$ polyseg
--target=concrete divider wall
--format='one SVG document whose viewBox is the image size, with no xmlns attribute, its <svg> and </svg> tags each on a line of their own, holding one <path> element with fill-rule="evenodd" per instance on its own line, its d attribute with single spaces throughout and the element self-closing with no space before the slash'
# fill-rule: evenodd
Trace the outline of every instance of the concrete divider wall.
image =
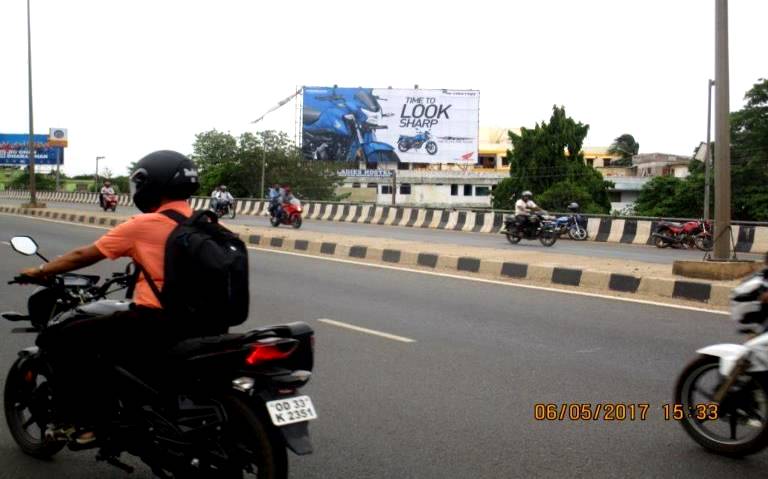
<svg viewBox="0 0 768 479">
<path fill-rule="evenodd" d="M 311 233 L 306 239 L 296 235 L 284 236 L 278 231 L 264 229 L 256 230 L 241 226 L 230 226 L 247 243 L 256 247 L 311 255 L 405 267 L 495 280 L 543 285 L 563 289 L 581 289 L 591 292 L 599 292 L 620 296 L 640 296 L 671 303 L 685 301 L 723 307 L 728 305 L 731 285 L 713 282 L 680 280 L 675 278 L 644 277 L 583 269 L 568 268 L 542 264 L 502 261 L 434 253 L 426 249 L 381 249 L 365 244 L 367 238 L 356 238 L 357 244 L 349 244 L 312 240 Z M 26 209 L 16 206 L 0 206 L 0 213 L 25 215 L 83 224 L 110 227 L 121 223 L 126 218 L 102 213 L 40 209 Z M 255 208 L 253 203 L 242 207 L 247 210 Z"/>
<path fill-rule="evenodd" d="M 420 228 L 428 228 L 470 232 L 497 233 L 502 229 L 505 213 L 499 212 L 466 211 L 381 205 L 322 202 L 311 202 L 304 203 L 304 214 L 306 219 Z M 657 220 L 642 220 L 622 218 L 589 217 L 587 229 L 591 241 L 644 245 L 652 244 L 652 233 L 656 226 Z M 768 226 L 741 225 L 733 224 L 733 234 L 736 252 L 762 253 L 768 251 Z M 90 203 L 95 204 L 99 202 L 97 193 L 40 192 L 37 197 L 44 202 Z M 268 216 L 268 203 L 257 199 L 238 199 L 236 213 L 243 216 Z M 29 200 L 29 193 L 25 191 L 0 191 L 0 199 Z M 190 200 L 193 209 L 204 209 L 209 207 L 210 199 L 206 197 L 195 197 Z M 118 195 L 120 206 L 131 206 L 130 195 Z"/>
</svg>

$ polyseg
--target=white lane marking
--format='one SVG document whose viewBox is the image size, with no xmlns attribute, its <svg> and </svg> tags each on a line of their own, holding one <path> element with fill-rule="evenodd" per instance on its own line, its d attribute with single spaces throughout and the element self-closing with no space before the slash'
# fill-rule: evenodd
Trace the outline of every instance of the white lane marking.
<svg viewBox="0 0 768 479">
<path fill-rule="evenodd" d="M 42 218 L 30 216 L 20 215 L 5 213 L 0 213 L 0 215 L 23 219 L 48 222 L 72 226 L 85 227 L 97 229 L 109 230 L 113 227 L 110 226 L 103 226 L 59 220 L 46 218 Z M 118 219 L 125 219 L 123 218 L 115 218 Z"/>
<path fill-rule="evenodd" d="M 2 243 L 4 245 L 10 246 L 11 244 L 11 243 L 4 241 L 0 241 L 0 243 Z"/>
<path fill-rule="evenodd" d="M 316 321 L 342 328 L 351 330 L 384 338 L 405 343 L 412 343 L 417 341 L 412 339 L 383 332 L 357 326 L 347 323 L 325 318 L 320 318 Z"/>
<path fill-rule="evenodd" d="M 585 292 L 532 285 L 458 275 L 400 267 L 321 256 L 255 247 L 248 247 L 248 249 L 266 252 L 312 258 L 320 260 L 338 262 L 384 269 L 404 271 L 422 274 L 505 286 L 566 294 L 642 304 L 647 305 L 720 315 L 730 316 L 730 312 L 714 310 L 691 306 L 665 303 L 648 300 L 614 296 L 596 293 Z"/>
<path fill-rule="evenodd" d="M 398 270 L 416 273 L 499 285 L 582 296 L 633 303 L 712 314 L 717 315 L 730 316 L 730 312 L 713 310 L 690 306 L 673 304 L 640 299 L 612 296 L 608 295 L 531 285 L 457 275 L 400 267 L 377 264 L 323 256 L 317 256 L 306 254 L 248 246 L 248 249 L 267 252 L 311 258 L 326 261 L 331 261 L 392 270 Z M 61 224 L 73 226 L 82 226 L 105 230 L 111 229 L 111 227 L 98 226 L 86 224 L 17 215 L 4 213 L 0 213 L 0 215 Z"/>
</svg>

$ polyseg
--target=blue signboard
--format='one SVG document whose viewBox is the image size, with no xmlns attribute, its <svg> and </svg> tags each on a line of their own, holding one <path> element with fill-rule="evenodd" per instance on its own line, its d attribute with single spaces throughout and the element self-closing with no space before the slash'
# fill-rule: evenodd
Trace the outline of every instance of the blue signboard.
<svg viewBox="0 0 768 479">
<path fill-rule="evenodd" d="M 0 165 L 28 165 L 29 161 L 29 134 L 0 134 Z M 34 135 L 35 145 L 35 161 L 36 165 L 56 165 L 57 163 L 64 164 L 64 159 L 63 147 L 51 146 L 48 142 L 48 135 Z"/>
</svg>

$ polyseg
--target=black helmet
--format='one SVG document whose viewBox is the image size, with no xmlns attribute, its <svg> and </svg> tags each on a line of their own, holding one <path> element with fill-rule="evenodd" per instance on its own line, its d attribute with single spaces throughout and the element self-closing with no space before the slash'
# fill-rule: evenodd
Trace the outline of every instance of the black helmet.
<svg viewBox="0 0 768 479">
<path fill-rule="evenodd" d="M 574 212 L 579 210 L 579 204 L 575 202 L 571 202 L 567 207 L 568 210 Z"/>
<path fill-rule="evenodd" d="M 134 203 L 138 209 L 145 213 L 155 211 L 163 198 L 178 200 L 184 200 L 193 195 L 199 188 L 197 169 L 190 159 L 178 152 L 167 150 L 162 150 L 151 153 L 140 160 L 130 178 L 130 185 Z"/>
</svg>

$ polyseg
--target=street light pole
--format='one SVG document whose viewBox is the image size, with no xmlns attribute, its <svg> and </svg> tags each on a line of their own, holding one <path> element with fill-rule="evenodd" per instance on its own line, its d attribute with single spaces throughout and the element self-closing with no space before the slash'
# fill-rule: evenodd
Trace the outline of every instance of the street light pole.
<svg viewBox="0 0 768 479">
<path fill-rule="evenodd" d="M 98 188 L 99 178 L 99 173 L 98 164 L 100 159 L 105 159 L 105 157 L 103 156 L 97 156 L 96 159 L 95 183 Z"/>
<path fill-rule="evenodd" d="M 29 155 L 28 166 L 30 178 L 29 180 L 30 198 L 30 207 L 36 207 L 37 203 L 36 194 L 35 159 L 33 113 L 32 78 L 31 38 L 30 0 L 27 0 L 28 54 L 28 89 L 29 111 Z"/>
<path fill-rule="evenodd" d="M 263 136 L 262 154 L 261 177 L 261 186 L 260 195 L 266 195 L 265 194 L 265 176 L 266 154 L 266 133 Z M 261 196 L 259 197 L 265 197 Z"/>
<path fill-rule="evenodd" d="M 715 83 L 711 78 L 708 82 L 708 116 L 707 123 L 706 146 L 705 154 L 704 158 L 705 174 L 704 210 L 704 220 L 710 220 L 710 199 L 711 187 L 710 182 L 711 172 L 711 168 L 710 164 L 711 160 L 711 122 L 712 100 L 712 89 Z"/>
<path fill-rule="evenodd" d="M 731 189 L 730 154 L 729 95 L 728 21 L 728 0 L 715 0 L 716 5 L 715 20 L 716 25 L 715 72 L 716 95 L 715 100 L 715 183 L 715 215 L 714 260 L 728 260 L 730 253 Z"/>
</svg>

